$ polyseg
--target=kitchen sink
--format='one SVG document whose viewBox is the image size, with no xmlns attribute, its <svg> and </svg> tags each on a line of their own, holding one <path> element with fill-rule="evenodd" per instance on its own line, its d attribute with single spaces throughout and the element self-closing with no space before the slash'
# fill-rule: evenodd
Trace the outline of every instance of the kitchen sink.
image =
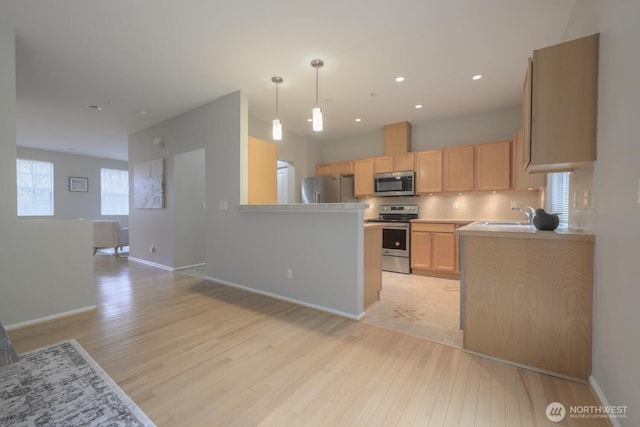
<svg viewBox="0 0 640 427">
<path fill-rule="evenodd" d="M 496 231 L 506 232 L 535 233 L 537 229 L 532 225 L 527 222 L 509 221 L 484 221 L 475 223 L 477 230 L 482 230 L 486 227 L 487 230 Z"/>
</svg>

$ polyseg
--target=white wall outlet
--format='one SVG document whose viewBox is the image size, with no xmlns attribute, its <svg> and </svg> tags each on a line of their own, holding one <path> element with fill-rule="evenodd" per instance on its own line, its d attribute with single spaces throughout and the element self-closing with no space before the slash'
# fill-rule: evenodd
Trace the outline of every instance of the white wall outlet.
<svg viewBox="0 0 640 427">
<path fill-rule="evenodd" d="M 228 208 L 228 201 L 226 200 L 221 200 L 219 203 L 219 209 L 222 210 L 227 210 Z"/>
<path fill-rule="evenodd" d="M 459 203 L 458 201 L 454 201 L 453 204 L 453 208 L 454 210 L 458 210 L 459 208 Z"/>
<path fill-rule="evenodd" d="M 517 202 L 515 201 L 510 201 L 510 208 L 513 209 L 517 207 Z"/>
<path fill-rule="evenodd" d="M 206 203 L 204 200 L 202 203 L 202 211 L 205 211 L 206 209 Z"/>
<path fill-rule="evenodd" d="M 154 245 L 155 244 L 151 244 L 149 247 L 149 253 L 155 253 L 156 249 Z"/>
<path fill-rule="evenodd" d="M 293 278 L 293 269 L 291 268 L 287 268 L 287 273 L 286 271 L 287 277 L 287 279 L 292 280 Z"/>
</svg>

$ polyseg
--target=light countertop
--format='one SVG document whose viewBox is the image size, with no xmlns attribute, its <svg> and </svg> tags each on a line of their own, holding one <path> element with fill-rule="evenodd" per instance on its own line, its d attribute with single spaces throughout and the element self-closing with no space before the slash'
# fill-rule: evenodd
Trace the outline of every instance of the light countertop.
<svg viewBox="0 0 640 427">
<path fill-rule="evenodd" d="M 462 227 L 455 231 L 461 236 L 495 237 L 510 238 L 538 239 L 555 240 L 574 240 L 595 241 L 595 235 L 589 232 L 575 229 L 559 228 L 553 231 L 549 231 L 537 230 L 533 225 L 529 226 L 516 226 L 516 227 L 501 225 L 485 225 L 481 220 Z"/>
</svg>

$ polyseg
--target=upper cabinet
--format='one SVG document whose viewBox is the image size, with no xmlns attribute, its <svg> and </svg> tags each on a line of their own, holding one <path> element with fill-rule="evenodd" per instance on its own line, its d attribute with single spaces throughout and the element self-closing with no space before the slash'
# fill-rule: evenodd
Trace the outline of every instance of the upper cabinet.
<svg viewBox="0 0 640 427">
<path fill-rule="evenodd" d="M 508 190 L 511 189 L 511 141 L 506 140 L 495 142 L 479 144 L 476 147 L 475 159 L 476 189 L 482 191 Z"/>
<path fill-rule="evenodd" d="M 374 157 L 374 173 L 385 173 L 405 171 L 414 171 L 414 153 L 411 152 L 392 156 Z"/>
<path fill-rule="evenodd" d="M 520 129 L 515 133 L 512 148 L 512 185 L 514 190 L 541 190 L 546 184 L 546 174 L 542 173 L 537 173 L 527 174 L 525 170 L 525 145 L 524 130 Z"/>
<path fill-rule="evenodd" d="M 442 150 L 431 150 L 429 151 L 416 152 L 415 157 L 416 185 L 416 194 L 427 194 L 439 192 L 442 192 L 443 186 Z"/>
<path fill-rule="evenodd" d="M 474 146 L 468 146 L 445 148 L 443 151 L 444 192 L 468 192 L 474 190 Z"/>
<path fill-rule="evenodd" d="M 353 175 L 353 161 L 343 161 L 328 163 L 316 164 L 316 176 L 335 175 Z"/>
<path fill-rule="evenodd" d="M 409 122 L 401 122 L 399 123 L 391 124 L 384 126 L 384 155 L 393 155 L 406 153 L 411 151 L 411 126 Z"/>
<path fill-rule="evenodd" d="M 369 158 L 365 159 L 353 160 L 354 178 L 354 196 L 361 197 L 372 196 L 374 191 L 374 181 L 373 177 L 374 173 L 374 162 L 373 158 Z"/>
<path fill-rule="evenodd" d="M 528 151 L 526 171 L 530 173 L 545 172 L 570 171 L 596 159 L 597 93 L 599 34 L 594 35 L 534 51 L 526 82 L 523 100 L 524 104 L 525 147 Z"/>
</svg>

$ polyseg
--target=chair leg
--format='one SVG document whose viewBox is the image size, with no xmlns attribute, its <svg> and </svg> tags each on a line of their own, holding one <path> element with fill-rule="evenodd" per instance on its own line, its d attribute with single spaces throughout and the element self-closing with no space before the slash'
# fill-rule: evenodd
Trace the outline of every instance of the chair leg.
<svg viewBox="0 0 640 427">
<path fill-rule="evenodd" d="M 117 246 L 115 247 L 114 248 L 115 257 L 119 257 L 118 248 Z"/>
<path fill-rule="evenodd" d="M 93 256 L 95 256 L 97 252 L 98 248 L 96 247 L 94 247 L 93 250 Z"/>
</svg>

